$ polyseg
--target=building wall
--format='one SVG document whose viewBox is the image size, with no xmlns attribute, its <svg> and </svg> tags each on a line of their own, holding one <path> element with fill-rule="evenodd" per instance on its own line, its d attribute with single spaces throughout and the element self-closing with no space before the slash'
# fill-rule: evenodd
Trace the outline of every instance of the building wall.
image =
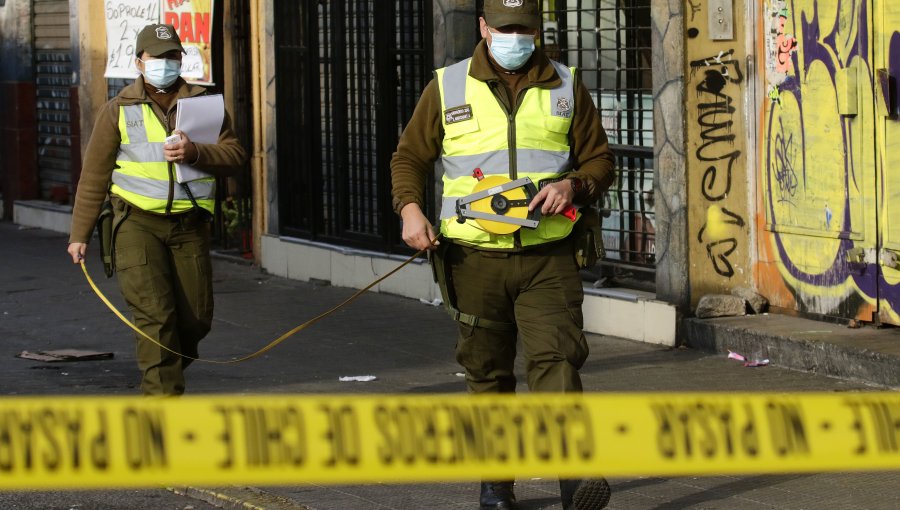
<svg viewBox="0 0 900 510">
<path fill-rule="evenodd" d="M 4 217 L 12 217 L 13 200 L 37 198 L 39 192 L 37 170 L 37 146 L 35 85 L 31 42 L 33 38 L 31 25 L 32 13 L 30 0 L 7 0 L 4 6 L 0 8 L 0 120 L 0 179 L 3 196 Z"/>
<path fill-rule="evenodd" d="M 78 105 L 80 112 L 79 124 L 81 136 L 77 147 L 72 148 L 77 151 L 77 155 L 73 154 L 73 158 L 80 160 L 89 140 L 98 110 L 106 103 L 108 91 L 104 74 L 106 66 L 106 31 L 104 10 L 96 8 L 96 4 L 90 0 L 71 0 L 71 6 L 73 33 L 73 61 L 77 63 L 77 74 L 73 84 L 77 89 Z"/>
<path fill-rule="evenodd" d="M 690 293 L 687 266 L 687 247 L 686 238 L 688 198 L 685 160 L 684 63 L 685 23 L 683 5 L 679 2 L 670 2 L 666 0 L 651 0 L 652 34 L 654 129 L 654 197 L 658 197 L 655 207 L 656 235 L 656 294 L 659 299 L 677 305 L 683 314 L 689 309 Z"/>
<path fill-rule="evenodd" d="M 734 22 L 745 19 L 742 2 L 721 2 L 733 6 L 734 12 L 720 23 L 714 18 L 717 12 L 708 1 L 686 0 L 684 5 L 686 34 L 685 42 L 686 56 L 685 77 L 686 157 L 689 200 L 687 234 L 691 299 L 694 304 L 705 294 L 724 293 L 735 287 L 749 285 L 752 275 L 750 262 L 752 249 L 750 226 L 748 151 L 745 103 L 748 95 L 747 52 L 744 41 L 748 23 Z M 720 41 L 710 27 L 719 28 L 730 24 L 732 29 L 732 36 Z"/>
<path fill-rule="evenodd" d="M 900 15 L 895 1 L 873 0 L 765 0 L 759 8 L 760 78 L 767 90 L 760 113 L 760 155 L 758 215 L 759 243 L 758 286 L 774 305 L 803 312 L 852 319 L 900 324 L 900 272 L 895 261 L 900 227 L 895 227 L 900 196 L 900 156 L 888 148 L 897 144 L 896 76 L 900 70 Z"/>
</svg>

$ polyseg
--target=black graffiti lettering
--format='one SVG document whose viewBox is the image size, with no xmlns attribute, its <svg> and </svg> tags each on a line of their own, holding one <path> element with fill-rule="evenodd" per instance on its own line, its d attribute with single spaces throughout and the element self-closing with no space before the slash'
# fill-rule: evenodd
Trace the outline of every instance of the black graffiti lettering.
<svg viewBox="0 0 900 510">
<path fill-rule="evenodd" d="M 733 266 L 728 258 L 737 248 L 737 240 L 733 238 L 723 240 L 714 242 L 707 245 L 707 254 L 712 263 L 713 267 L 717 274 L 726 277 L 732 277 L 735 273 Z"/>
<path fill-rule="evenodd" d="M 711 68 L 715 66 L 720 69 L 722 75 L 733 83 L 741 83 L 743 80 L 743 75 L 740 66 L 740 61 L 732 58 L 725 58 L 734 56 L 734 49 L 720 52 L 716 55 L 696 60 L 690 62 L 691 71 L 692 75 L 699 69 Z M 733 71 L 728 70 L 733 67 Z"/>
<path fill-rule="evenodd" d="M 690 62 L 691 76 L 703 69 L 703 78 L 695 87 L 700 100 L 697 105 L 697 122 L 700 128 L 701 143 L 695 153 L 696 160 L 708 163 L 700 179 L 700 191 L 704 198 L 711 202 L 718 202 L 726 199 L 732 188 L 734 165 L 743 153 L 734 147 L 736 136 L 732 131 L 736 110 L 733 97 L 726 92 L 729 83 L 738 84 L 744 80 L 739 61 L 733 58 L 734 50 L 730 49 L 708 57 Z M 738 248 L 738 238 L 734 235 L 722 240 L 720 236 L 706 245 L 707 254 L 716 273 L 727 278 L 732 278 L 736 272 L 728 257 Z M 744 222 L 739 216 L 722 209 L 736 221 L 725 221 L 743 228 Z M 707 224 L 698 232 L 698 240 L 702 243 Z"/>
<path fill-rule="evenodd" d="M 321 405 L 320 410 L 326 414 L 328 426 L 323 438 L 329 443 L 331 456 L 326 459 L 325 464 L 330 467 L 343 464 L 353 466 L 359 465 L 361 455 L 361 444 L 359 420 L 354 409 L 349 406 L 332 407 L 327 405 Z"/>
<path fill-rule="evenodd" d="M 793 133 L 786 136 L 784 127 L 783 120 L 779 117 L 780 132 L 776 135 L 774 144 L 775 148 L 775 152 L 773 165 L 775 173 L 775 178 L 779 191 L 779 201 L 791 203 L 791 198 L 795 196 L 799 184 L 793 161 L 796 153 L 793 143 Z"/>
<path fill-rule="evenodd" d="M 783 457 L 800 454 L 808 454 L 810 450 L 801 410 L 800 405 L 795 403 L 769 402 L 766 407 L 767 416 L 772 444 L 776 455 Z"/>
<path fill-rule="evenodd" d="M 148 410 L 128 408 L 123 413 L 122 421 L 124 437 L 124 450 L 126 463 L 132 470 L 136 470 L 165 467 L 168 465 L 165 437 L 163 429 L 163 410 Z"/>
</svg>

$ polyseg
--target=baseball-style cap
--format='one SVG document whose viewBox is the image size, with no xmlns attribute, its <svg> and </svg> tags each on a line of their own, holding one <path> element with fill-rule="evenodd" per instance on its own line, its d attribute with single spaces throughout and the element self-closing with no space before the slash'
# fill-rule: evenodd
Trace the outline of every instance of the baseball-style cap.
<svg viewBox="0 0 900 510">
<path fill-rule="evenodd" d="M 164 24 L 152 24 L 146 26 L 139 32 L 136 41 L 134 56 L 139 57 L 145 51 L 151 56 L 156 57 L 168 52 L 175 50 L 185 53 L 179 37 L 172 25 Z"/>
<path fill-rule="evenodd" d="M 521 25 L 531 29 L 538 29 L 541 25 L 541 19 L 540 0 L 484 0 L 484 19 L 488 26 L 495 27 L 501 27 L 509 25 Z"/>
</svg>

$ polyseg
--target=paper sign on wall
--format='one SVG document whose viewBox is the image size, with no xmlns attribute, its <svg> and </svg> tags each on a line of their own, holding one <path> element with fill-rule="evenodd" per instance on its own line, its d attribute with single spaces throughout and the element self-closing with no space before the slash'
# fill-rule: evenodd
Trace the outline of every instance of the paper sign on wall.
<svg viewBox="0 0 900 510">
<path fill-rule="evenodd" d="M 181 40 L 186 53 L 182 61 L 182 77 L 192 83 L 204 85 L 213 85 L 211 51 L 213 31 L 213 0 L 116 0 L 107 2 L 105 10 L 107 38 L 107 66 L 104 77 L 132 79 L 140 75 L 135 65 L 134 45 L 137 35 L 145 25 L 157 23 L 165 23 L 173 25 Z"/>
<path fill-rule="evenodd" d="M 212 42 L 213 0 L 164 0 L 162 23 L 173 25 L 181 40 L 186 51 L 182 63 L 182 77 L 193 83 L 213 86 L 212 73 L 211 48 Z"/>
<path fill-rule="evenodd" d="M 105 10 L 107 43 L 107 65 L 104 77 L 109 78 L 136 78 L 139 74 L 135 64 L 134 48 L 137 35 L 143 27 L 149 24 L 158 23 L 161 15 L 160 0 L 117 0 L 106 2 Z"/>
</svg>

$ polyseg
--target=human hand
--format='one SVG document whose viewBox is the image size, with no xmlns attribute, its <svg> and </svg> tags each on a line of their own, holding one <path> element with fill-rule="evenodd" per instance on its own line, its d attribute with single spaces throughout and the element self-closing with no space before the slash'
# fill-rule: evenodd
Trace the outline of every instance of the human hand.
<svg viewBox="0 0 900 510">
<path fill-rule="evenodd" d="M 436 237 L 431 224 L 422 212 L 420 207 L 415 203 L 409 203 L 404 206 L 400 212 L 403 224 L 402 238 L 407 245 L 417 250 L 427 249 L 432 250 L 439 244 Z"/>
<path fill-rule="evenodd" d="M 533 198 L 528 207 L 530 213 L 540 205 L 542 215 L 549 216 L 562 213 L 572 206 L 574 195 L 571 183 L 565 179 L 558 182 L 548 184 L 541 189 Z"/>
<path fill-rule="evenodd" d="M 198 155 L 198 151 L 195 144 L 189 138 L 185 133 L 179 130 L 174 130 L 172 134 L 179 136 L 179 140 L 173 143 L 168 143 L 164 145 L 164 154 L 166 161 L 177 163 L 191 162 L 195 162 Z"/>
<path fill-rule="evenodd" d="M 87 243 L 69 243 L 67 251 L 71 256 L 74 264 L 79 264 L 85 257 L 87 249 Z"/>
</svg>

